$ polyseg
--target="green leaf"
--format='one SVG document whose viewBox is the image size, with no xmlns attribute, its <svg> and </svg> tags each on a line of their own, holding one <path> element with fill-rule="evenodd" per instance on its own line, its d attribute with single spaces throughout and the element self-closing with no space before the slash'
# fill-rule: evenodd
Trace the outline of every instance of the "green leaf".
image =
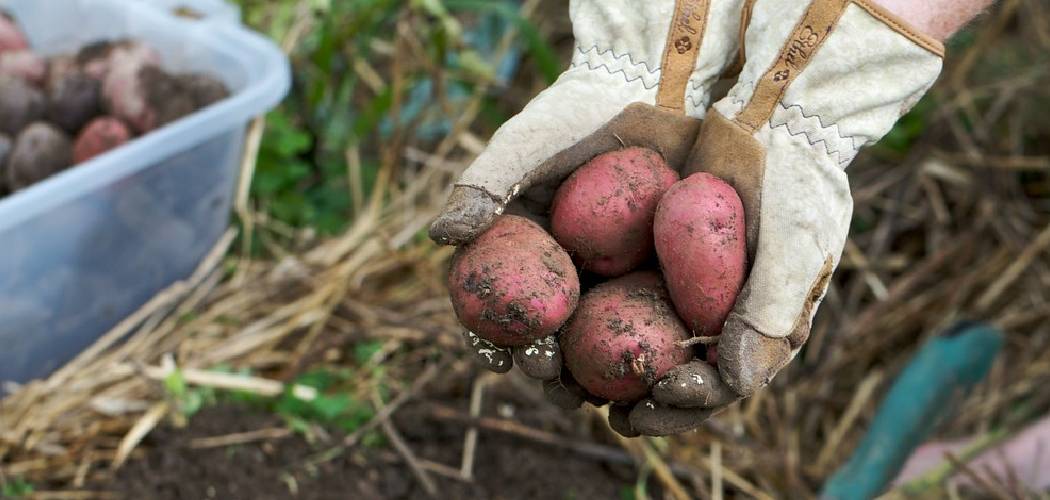
<svg viewBox="0 0 1050 500">
<path fill-rule="evenodd" d="M 367 363 L 381 350 L 383 345 L 382 342 L 376 341 L 369 341 L 356 344 L 353 348 L 353 355 L 356 362 L 362 365 Z"/>
<path fill-rule="evenodd" d="M 312 413 L 320 420 L 326 422 L 334 421 L 346 411 L 351 405 L 350 397 L 344 394 L 332 396 L 319 396 L 311 402 Z"/>
<path fill-rule="evenodd" d="M 34 486 L 20 478 L 14 478 L 3 483 L 0 489 L 0 497 L 7 498 L 18 498 L 31 495 L 35 490 Z"/>
<path fill-rule="evenodd" d="M 285 415 L 284 417 L 286 422 L 288 426 L 293 432 L 304 435 L 308 434 L 310 425 L 308 421 L 298 417 Z"/>
<path fill-rule="evenodd" d="M 163 382 L 166 392 L 174 398 L 179 399 L 185 395 L 187 391 L 187 384 L 181 370 L 176 369 L 164 378 Z"/>
<path fill-rule="evenodd" d="M 190 391 L 180 402 L 179 409 L 182 414 L 188 417 L 191 417 L 197 413 L 204 406 L 205 398 L 202 392 L 194 391 Z"/>
<path fill-rule="evenodd" d="M 465 50 L 460 52 L 457 62 L 458 66 L 473 78 L 484 81 L 490 81 L 495 79 L 496 73 L 495 69 L 478 53 L 472 50 Z"/>
</svg>

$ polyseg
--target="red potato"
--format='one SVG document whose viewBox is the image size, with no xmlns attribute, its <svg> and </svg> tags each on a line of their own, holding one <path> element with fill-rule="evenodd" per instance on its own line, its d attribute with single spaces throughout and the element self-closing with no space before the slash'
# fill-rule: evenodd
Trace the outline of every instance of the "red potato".
<svg viewBox="0 0 1050 500">
<path fill-rule="evenodd" d="M 201 107 L 219 99 L 214 79 L 201 79 L 199 75 L 189 75 L 173 76 L 156 66 L 148 65 L 139 69 L 133 74 L 128 74 L 125 68 L 114 68 L 107 77 L 103 85 L 103 97 L 111 114 L 122 118 L 140 133 L 145 133 L 191 114 Z M 219 83 L 219 88 L 225 96 L 225 88 Z"/>
<path fill-rule="evenodd" d="M 77 53 L 76 62 L 86 74 L 102 82 L 114 68 L 123 68 L 127 70 L 136 70 L 146 66 L 155 66 L 160 64 L 161 60 L 159 53 L 149 46 L 135 40 L 120 40 L 116 41 L 102 41 L 85 46 Z"/>
<path fill-rule="evenodd" d="M 118 119 L 106 116 L 94 119 L 82 130 L 75 142 L 73 149 L 73 164 L 81 163 L 122 145 L 131 139 L 131 134 L 126 125 Z"/>
<path fill-rule="evenodd" d="M 0 133 L 0 167 L 1 169 L 6 162 L 7 157 L 10 152 L 13 142 L 10 137 L 4 134 Z"/>
<path fill-rule="evenodd" d="M 102 93 L 105 107 L 109 113 L 122 119 L 140 134 L 147 133 L 158 126 L 158 118 L 156 109 L 147 102 L 147 94 L 143 79 L 139 77 L 144 67 L 131 65 L 113 66 L 103 79 Z"/>
<path fill-rule="evenodd" d="M 223 82 L 209 75 L 198 73 L 187 73 L 175 76 L 179 84 L 192 99 L 196 108 L 202 108 L 224 99 L 229 96 L 229 91 Z"/>
<path fill-rule="evenodd" d="M 46 109 L 46 99 L 42 92 L 21 79 L 8 77 L 0 75 L 0 133 L 8 134 L 13 137 L 32 122 L 42 119 Z"/>
<path fill-rule="evenodd" d="M 565 247 L 577 260 L 582 268 L 607 277 L 619 276 L 637 267 L 653 254 L 653 216 L 660 199 L 664 192 L 679 179 L 678 174 L 668 166 L 659 153 L 648 149 L 632 147 L 599 155 L 577 170 L 557 189 L 551 208 L 551 231 L 557 241 Z"/>
<path fill-rule="evenodd" d="M 45 88 L 51 88 L 58 81 L 64 79 L 69 73 L 76 72 L 82 72 L 73 55 L 57 55 L 47 58 L 47 74 Z"/>
<path fill-rule="evenodd" d="M 62 131 L 45 122 L 35 122 L 24 129 L 17 137 L 7 161 L 7 185 L 12 190 L 21 189 L 40 181 L 72 165 L 72 145 Z"/>
<path fill-rule="evenodd" d="M 28 49 L 29 45 L 24 35 L 14 21 L 2 13 L 0 13 L 0 53 L 11 51 L 16 51 Z"/>
<path fill-rule="evenodd" d="M 48 102 L 47 119 L 69 133 L 74 135 L 93 118 L 101 113 L 100 83 L 83 72 L 75 71 L 69 71 L 62 75 L 49 80 L 48 91 Z"/>
<path fill-rule="evenodd" d="M 725 182 L 707 173 L 698 173 L 680 181 L 670 188 L 659 203 L 654 222 L 654 229 L 656 250 L 672 300 L 679 315 L 696 336 L 718 336 L 746 278 L 747 262 L 744 213 L 741 200 L 735 190 Z"/>
<path fill-rule="evenodd" d="M 22 50 L 20 51 L 9 51 L 0 53 L 0 76 L 7 76 L 20 78 L 35 86 L 42 86 L 44 82 L 47 72 L 47 63 L 44 58 L 28 50 Z"/>
<path fill-rule="evenodd" d="M 10 137 L 4 134 L 0 133 L 0 196 L 6 192 L 6 161 L 13 146 L 13 142 Z"/>
<path fill-rule="evenodd" d="M 560 345 L 566 365 L 575 379 L 592 394 L 617 402 L 633 402 L 645 397 L 653 384 L 674 366 L 687 362 L 691 357 L 691 351 L 677 343 L 690 337 L 688 330 L 675 313 L 669 301 L 668 293 L 659 275 L 649 270 L 630 274 L 597 286 L 582 297 L 575 314 L 560 334 Z"/>
<path fill-rule="evenodd" d="M 540 226 L 523 217 L 505 215 L 498 218 L 488 230 L 473 241 L 458 248 L 453 258 L 448 281 L 453 307 L 462 324 L 476 334 L 500 347 L 521 346 L 552 334 L 569 318 L 579 299 L 579 279 L 570 257 Z"/>
</svg>

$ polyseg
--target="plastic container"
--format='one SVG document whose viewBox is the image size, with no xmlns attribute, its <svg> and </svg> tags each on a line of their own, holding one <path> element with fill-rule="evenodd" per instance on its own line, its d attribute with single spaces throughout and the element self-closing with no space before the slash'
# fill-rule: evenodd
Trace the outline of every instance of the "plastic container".
<svg viewBox="0 0 1050 500">
<path fill-rule="evenodd" d="M 0 201 L 0 396 L 4 381 L 22 382 L 45 376 L 61 366 L 167 286 L 188 276 L 227 228 L 248 120 L 277 104 L 289 90 L 288 60 L 270 41 L 245 29 L 227 14 L 196 19 L 173 16 L 166 3 L 143 0 L 0 0 L 0 7 L 14 15 L 36 50 L 48 54 L 70 52 L 91 41 L 129 37 L 145 41 L 161 53 L 164 67 L 176 71 L 202 71 L 221 78 L 231 91 L 231 97 Z"/>
</svg>

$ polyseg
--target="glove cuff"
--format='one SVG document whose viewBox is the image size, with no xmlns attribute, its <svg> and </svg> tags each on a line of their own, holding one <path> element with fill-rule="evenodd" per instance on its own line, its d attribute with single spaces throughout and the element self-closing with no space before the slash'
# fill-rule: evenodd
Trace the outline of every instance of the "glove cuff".
<svg viewBox="0 0 1050 500">
<path fill-rule="evenodd" d="M 641 2 L 630 0 L 574 0 L 570 5 L 576 46 L 570 71 L 577 70 L 599 71 L 622 78 L 627 85 L 635 86 L 642 95 L 635 100 L 656 105 L 662 109 L 684 113 L 701 119 L 709 106 L 710 88 L 735 60 L 741 31 L 741 13 L 745 0 L 660 0 Z"/>
<path fill-rule="evenodd" d="M 821 149 L 836 164 L 843 168 L 851 162 L 861 147 L 875 142 L 885 135 L 900 116 L 909 110 L 933 84 L 940 72 L 944 45 L 918 31 L 870 0 L 814 0 L 808 3 L 785 0 L 759 0 L 754 6 L 745 37 L 748 58 L 736 84 L 727 97 L 714 106 L 720 112 L 752 133 L 768 123 L 771 128 L 786 127 L 792 136 L 803 135 L 810 144 Z M 794 23 L 785 22 L 785 18 L 798 20 Z"/>
</svg>

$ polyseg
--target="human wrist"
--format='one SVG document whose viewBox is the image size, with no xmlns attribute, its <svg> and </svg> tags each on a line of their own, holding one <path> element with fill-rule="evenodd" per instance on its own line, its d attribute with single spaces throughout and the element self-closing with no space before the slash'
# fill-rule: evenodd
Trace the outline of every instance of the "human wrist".
<svg viewBox="0 0 1050 500">
<path fill-rule="evenodd" d="M 916 2 L 912 0 L 875 0 L 875 2 L 896 15 L 907 21 L 917 29 L 930 36 L 939 40 L 944 41 L 992 4 L 995 0 L 932 0 L 924 2 Z"/>
</svg>

